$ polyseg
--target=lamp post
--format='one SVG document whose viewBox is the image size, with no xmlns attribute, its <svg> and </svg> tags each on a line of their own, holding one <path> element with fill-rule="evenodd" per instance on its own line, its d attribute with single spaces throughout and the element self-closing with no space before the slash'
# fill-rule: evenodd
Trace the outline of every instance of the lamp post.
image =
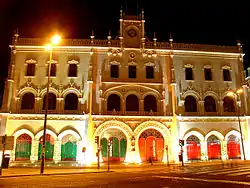
<svg viewBox="0 0 250 188">
<path fill-rule="evenodd" d="M 229 96 L 233 97 L 235 93 L 237 97 L 237 112 L 235 110 L 235 113 L 237 113 L 238 123 L 239 124 L 240 136 L 242 149 L 243 155 L 244 160 L 246 160 L 244 147 L 243 138 L 242 130 L 241 126 L 240 117 L 240 94 L 244 93 L 243 92 L 243 89 L 242 88 L 238 89 L 236 92 L 232 92 L 232 91 L 227 94 Z"/>
<path fill-rule="evenodd" d="M 46 46 L 46 50 L 49 50 L 50 52 L 48 68 L 48 75 L 47 88 L 45 97 L 45 111 L 43 133 L 42 145 L 41 164 L 40 173 L 42 174 L 44 173 L 45 157 L 45 152 L 46 134 L 47 120 L 48 108 L 48 104 L 49 100 L 48 99 L 50 83 L 50 78 L 51 64 L 52 58 L 53 46 L 58 45 L 61 39 L 62 38 L 58 35 L 55 35 L 51 38 L 51 42 L 47 45 Z"/>
</svg>

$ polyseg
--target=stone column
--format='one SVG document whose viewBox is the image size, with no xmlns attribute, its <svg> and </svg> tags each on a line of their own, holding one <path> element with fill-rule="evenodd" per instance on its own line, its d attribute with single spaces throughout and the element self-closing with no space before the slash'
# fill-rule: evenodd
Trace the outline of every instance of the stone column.
<svg viewBox="0 0 250 188">
<path fill-rule="evenodd" d="M 122 108 L 122 115 L 125 115 L 126 109 L 126 102 L 123 98 L 122 103 L 123 103 Z"/>
<path fill-rule="evenodd" d="M 2 113 L 1 115 L 0 113 L 0 136 L 4 136 L 6 133 L 6 128 L 8 116 L 10 114 L 6 113 Z"/>
<path fill-rule="evenodd" d="M 223 108 L 223 101 L 218 101 L 218 111 L 220 115 L 223 115 L 223 111 L 224 113 Z"/>
<path fill-rule="evenodd" d="M 144 99 L 142 99 L 140 100 L 139 109 L 139 115 L 142 115 L 144 112 Z"/>
<path fill-rule="evenodd" d="M 61 161 L 61 140 L 57 140 L 55 141 L 54 142 L 54 152 L 53 159 L 55 163 L 59 163 L 57 162 Z"/>
<path fill-rule="evenodd" d="M 198 105 L 199 115 L 204 115 L 204 101 L 198 101 Z"/>
<path fill-rule="evenodd" d="M 207 141 L 203 140 L 205 141 L 201 141 L 200 143 L 201 155 L 201 160 L 204 161 L 208 160 L 207 145 Z"/>
<path fill-rule="evenodd" d="M 77 149 L 76 162 L 81 163 L 83 163 L 84 157 L 84 153 L 82 152 L 82 148 L 84 144 L 83 145 L 83 141 L 78 141 L 77 144 Z"/>
<path fill-rule="evenodd" d="M 219 142 L 221 142 L 221 160 L 227 160 L 228 159 L 227 150 L 227 141 L 223 141 L 225 140 Z"/>
<path fill-rule="evenodd" d="M 31 149 L 30 161 L 33 163 L 38 160 L 38 154 L 39 144 L 39 140 L 32 140 Z"/>
</svg>

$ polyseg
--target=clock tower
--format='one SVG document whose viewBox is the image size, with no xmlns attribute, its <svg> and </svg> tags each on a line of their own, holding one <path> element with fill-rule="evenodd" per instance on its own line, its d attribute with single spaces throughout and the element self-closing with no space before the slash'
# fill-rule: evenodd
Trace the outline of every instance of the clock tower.
<svg viewBox="0 0 250 188">
<path fill-rule="evenodd" d="M 144 16 L 144 12 L 142 9 L 141 15 L 137 16 L 133 15 L 125 15 L 121 9 L 120 16 L 120 37 L 122 37 L 124 42 L 124 47 L 127 48 L 140 48 L 141 44 L 141 43 L 145 41 L 145 37 L 144 24 L 145 23 Z"/>
</svg>

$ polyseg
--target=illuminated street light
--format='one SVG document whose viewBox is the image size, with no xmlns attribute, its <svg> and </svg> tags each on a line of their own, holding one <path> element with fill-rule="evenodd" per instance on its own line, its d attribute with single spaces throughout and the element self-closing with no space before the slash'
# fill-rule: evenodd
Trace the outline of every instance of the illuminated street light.
<svg viewBox="0 0 250 188">
<path fill-rule="evenodd" d="M 42 174 L 44 173 L 45 157 L 45 152 L 46 134 L 47 121 L 48 107 L 48 99 L 50 83 L 50 78 L 51 64 L 52 58 L 53 46 L 58 45 L 61 39 L 61 36 L 57 35 L 54 35 L 51 39 L 51 43 L 45 45 L 45 49 L 48 51 L 50 51 L 50 54 L 48 66 L 48 75 L 47 88 L 45 97 L 45 110 L 44 125 L 43 132 L 42 147 L 41 166 L 40 173 Z"/>
<path fill-rule="evenodd" d="M 233 92 L 231 91 L 227 93 L 227 96 L 234 97 L 236 94 L 237 98 L 237 112 L 235 110 L 235 114 L 236 112 L 237 114 L 239 126 L 241 141 L 242 149 L 244 160 L 246 160 L 244 147 L 243 138 L 241 126 L 240 117 L 240 96 L 243 92 L 243 89 L 241 88 L 237 90 L 235 91 L 237 92 Z"/>
</svg>

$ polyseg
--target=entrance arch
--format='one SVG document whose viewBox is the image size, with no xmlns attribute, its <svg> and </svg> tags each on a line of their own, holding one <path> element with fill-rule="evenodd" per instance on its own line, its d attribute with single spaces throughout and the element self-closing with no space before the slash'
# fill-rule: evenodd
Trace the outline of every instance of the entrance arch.
<svg viewBox="0 0 250 188">
<path fill-rule="evenodd" d="M 120 130 L 111 128 L 111 129 L 106 130 L 101 137 L 101 151 L 103 159 L 103 161 L 108 161 L 108 152 L 109 152 L 111 162 L 123 162 L 125 159 L 126 154 L 127 150 L 127 140 L 125 134 L 121 131 Z M 110 142 L 110 150 L 108 151 L 108 142 Z"/>
<path fill-rule="evenodd" d="M 103 124 L 99 125 L 95 132 L 94 136 L 99 136 L 103 145 L 104 145 L 102 152 L 104 159 L 105 161 L 105 156 L 107 156 L 107 149 L 109 149 L 105 146 L 108 144 L 108 139 L 110 138 L 106 135 L 113 131 L 113 133 L 109 135 L 112 139 L 112 144 L 115 143 L 115 146 L 111 145 L 114 147 L 117 147 L 119 140 L 120 147 L 119 151 L 120 161 L 131 161 L 127 158 L 129 158 L 129 154 L 132 148 L 131 145 L 131 139 L 133 135 L 133 131 L 132 130 L 129 126 L 122 122 L 116 120 L 112 121 L 113 120 L 102 123 Z M 114 132 L 117 132 L 118 134 L 122 134 L 125 136 L 123 137 L 118 137 L 121 139 L 116 139 L 117 137 Z M 126 142 L 122 139 L 126 139 Z M 121 146 L 122 144 L 122 148 Z M 126 147 L 126 151 L 125 149 Z"/>
<path fill-rule="evenodd" d="M 162 161 L 164 152 L 164 139 L 161 133 L 158 131 L 154 129 L 148 129 L 144 131 L 143 131 L 139 137 L 139 145 L 140 157 L 142 161 Z"/>
<path fill-rule="evenodd" d="M 140 157 L 140 147 L 139 143 L 140 135 L 145 131 L 149 129 L 153 129 L 157 131 L 162 135 L 163 139 L 163 146 L 164 148 L 167 144 L 168 146 L 169 156 L 171 156 L 172 152 L 171 154 L 172 149 L 171 142 L 170 137 L 171 139 L 171 135 L 167 127 L 163 124 L 159 122 L 155 121 L 146 121 L 148 122 L 144 122 L 135 128 L 137 129 L 134 130 L 135 140 L 135 149 L 137 152 L 137 157 L 136 161 L 142 161 L 142 159 Z M 164 151 L 162 161 L 165 161 L 167 158 L 167 154 L 165 149 Z"/>
<path fill-rule="evenodd" d="M 30 160 L 31 151 L 32 137 L 25 133 L 23 134 L 22 134 L 16 139 L 15 156 L 15 160 L 19 161 L 20 160 Z"/>
</svg>

